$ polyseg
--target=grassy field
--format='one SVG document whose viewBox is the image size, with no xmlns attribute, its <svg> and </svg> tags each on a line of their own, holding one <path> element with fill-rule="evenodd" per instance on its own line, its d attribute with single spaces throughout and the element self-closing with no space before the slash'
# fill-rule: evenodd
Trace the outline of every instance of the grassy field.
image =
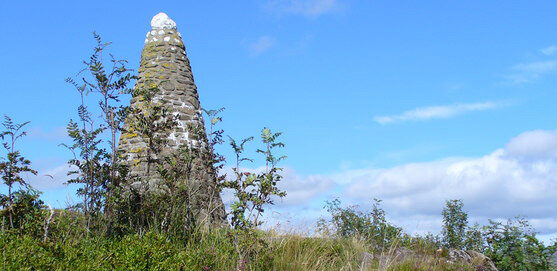
<svg viewBox="0 0 557 271">
<path fill-rule="evenodd" d="M 475 270 L 470 266 L 459 264 L 448 264 L 444 258 L 431 252 L 405 259 L 396 256 L 394 247 L 386 251 L 373 252 L 367 244 L 355 238 L 347 239 L 306 237 L 297 235 L 279 235 L 269 232 L 262 232 L 267 243 L 251 256 L 247 262 L 239 263 L 234 247 L 224 230 L 205 235 L 195 242 L 184 243 L 171 240 L 162 235 L 151 233 L 143 235 L 128 235 L 117 239 L 99 238 L 95 237 L 44 242 L 28 235 L 0 234 L 0 247 L 2 251 L 0 258 L 0 270 L 208 270 L 325 270 L 394 270 Z"/>
</svg>

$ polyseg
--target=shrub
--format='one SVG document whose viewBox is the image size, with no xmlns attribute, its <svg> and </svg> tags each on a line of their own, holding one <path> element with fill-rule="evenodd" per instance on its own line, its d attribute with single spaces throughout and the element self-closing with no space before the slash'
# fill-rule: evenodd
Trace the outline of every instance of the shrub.
<svg viewBox="0 0 557 271">
<path fill-rule="evenodd" d="M 318 227 L 321 233 L 331 233 L 336 236 L 343 237 L 357 237 L 362 238 L 372 243 L 376 249 L 383 249 L 390 246 L 401 238 L 402 229 L 393 225 L 386 220 L 385 212 L 380 205 L 381 201 L 375 198 L 371 211 L 367 213 L 356 210 L 356 206 L 352 206 L 343 208 L 339 199 L 335 199 L 332 201 L 327 201 L 325 208 L 331 216 L 330 220 L 321 219 L 318 223 Z"/>
<path fill-rule="evenodd" d="M 490 220 L 490 224 L 484 227 L 484 234 L 486 242 L 485 254 L 494 261 L 498 269 L 502 271 L 509 270 L 557 270 L 553 260 L 553 256 L 557 250 L 557 241 L 549 245 L 545 245 L 536 238 L 536 234 L 533 231 L 527 220 L 519 217 L 517 218 L 508 220 L 504 223 Z"/>
<path fill-rule="evenodd" d="M 448 200 L 445 207 L 442 212 L 443 220 L 443 226 L 442 230 L 443 242 L 446 247 L 450 248 L 459 249 L 463 249 L 465 244 L 467 224 L 468 215 L 462 210 L 463 206 L 463 202 L 460 200 Z"/>
</svg>

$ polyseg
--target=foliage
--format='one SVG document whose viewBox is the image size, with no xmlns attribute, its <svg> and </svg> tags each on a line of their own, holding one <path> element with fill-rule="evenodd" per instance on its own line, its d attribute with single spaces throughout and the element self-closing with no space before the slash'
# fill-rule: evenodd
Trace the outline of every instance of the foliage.
<svg viewBox="0 0 557 271">
<path fill-rule="evenodd" d="M 84 226 L 88 231 L 100 216 L 104 205 L 107 187 L 109 183 L 109 164 L 106 164 L 110 158 L 108 153 L 101 145 L 102 141 L 99 137 L 103 131 L 103 127 L 96 127 L 94 122 L 84 102 L 84 89 L 78 89 L 82 98 L 82 102 L 78 109 L 80 125 L 72 120 L 68 123 L 67 130 L 68 134 L 74 143 L 70 145 L 61 144 L 66 147 L 73 153 L 74 157 L 67 162 L 74 168 L 67 173 L 72 178 L 67 182 L 70 184 L 81 184 L 76 193 L 83 198 L 83 202 L 75 206 L 84 212 L 84 214 L 88 217 Z"/>
<path fill-rule="evenodd" d="M 411 236 L 407 234 L 402 234 L 399 245 L 413 250 L 414 251 L 419 254 L 430 254 L 435 251 L 436 252 L 442 245 L 442 240 L 438 234 L 427 233 L 424 235 L 419 235 Z"/>
<path fill-rule="evenodd" d="M 163 136 L 164 132 L 169 130 L 176 125 L 176 121 L 179 116 L 169 113 L 166 107 L 159 101 L 155 100 L 155 95 L 160 92 L 159 85 L 153 82 L 147 82 L 133 92 L 133 97 L 140 101 L 136 107 L 130 108 L 129 117 L 129 126 L 125 132 L 136 134 L 144 139 L 147 145 L 146 148 L 145 157 L 140 157 L 147 162 L 147 174 L 152 170 L 156 170 L 157 165 L 161 163 L 160 156 L 164 146 L 167 142 Z"/>
<path fill-rule="evenodd" d="M 209 125 L 207 136 L 209 145 L 209 151 L 211 160 L 210 162 L 212 166 L 216 171 L 220 170 L 224 167 L 225 157 L 217 152 L 216 149 L 217 146 L 224 143 L 223 137 L 224 131 L 221 129 L 216 129 L 216 125 L 222 122 L 222 118 L 218 114 L 225 110 L 224 106 L 223 108 L 212 110 L 203 109 L 203 111 L 207 116 L 210 120 Z M 226 175 L 221 175 L 217 181 L 219 183 L 225 180 Z"/>
<path fill-rule="evenodd" d="M 172 242 L 165 236 L 152 233 L 141 235 L 127 235 L 120 239 L 96 238 L 92 237 L 79 239 L 74 242 L 41 243 L 28 236 L 0 235 L 0 246 L 3 252 L 0 256 L 0 269 L 5 270 L 229 270 L 230 263 L 234 256 L 226 246 L 226 239 L 220 238 L 213 243 L 209 242 L 199 244 L 195 247 L 177 242 Z"/>
<path fill-rule="evenodd" d="M 96 93 L 100 95 L 98 102 L 103 122 L 102 127 L 110 132 L 110 138 L 107 143 L 110 145 L 110 159 L 108 163 L 110 168 L 110 176 L 111 182 L 115 182 L 118 174 L 118 154 L 116 138 L 121 129 L 129 108 L 119 103 L 121 94 L 129 94 L 133 92 L 129 86 L 130 82 L 136 78 L 131 74 L 132 70 L 126 67 L 127 61 L 120 59 L 115 59 L 112 54 L 108 54 L 109 57 L 110 67 L 105 64 L 103 59 L 105 50 L 111 43 L 104 43 L 99 35 L 94 32 L 93 34 L 97 44 L 88 62 L 84 61 L 86 68 L 77 75 L 87 71 L 92 79 L 82 78 L 86 93 Z M 67 79 L 71 82 L 73 79 Z"/>
<path fill-rule="evenodd" d="M 209 168 L 214 169 L 214 174 L 218 185 L 214 192 L 220 193 L 223 186 L 222 184 L 226 181 L 226 174 L 219 174 L 223 169 L 225 165 L 226 159 L 224 156 L 217 152 L 216 147 L 224 143 L 223 136 L 224 130 L 215 128 L 217 125 L 222 122 L 222 117 L 218 116 L 225 108 L 225 107 L 214 110 L 209 110 L 203 109 L 203 111 L 209 119 L 208 131 L 207 133 L 209 157 L 208 158 Z"/>
<path fill-rule="evenodd" d="M 103 55 L 109 43 L 103 43 L 99 35 L 94 34 L 97 45 L 77 80 L 69 77 L 66 81 L 75 87 L 81 98 L 77 121 L 70 120 L 66 130 L 73 143 L 65 145 L 75 156 L 69 162 L 72 167 L 70 183 L 79 184 L 78 193 L 83 199 L 82 203 L 66 210 L 47 209 L 39 197 L 41 193 L 31 188 L 23 177 L 23 173 L 38 174 L 17 149 L 16 144 L 26 133 L 22 130 L 29 122 L 18 124 L 6 115 L 0 137 L 8 154 L 0 159 L 0 176 L 9 191 L 7 195 L 0 194 L 2 229 L 0 233 L 0 270 L 299 270 L 473 270 L 472 266 L 461 263 L 450 263 L 444 258 L 446 250 L 437 251 L 439 246 L 480 251 L 492 259 L 500 270 L 557 270 L 552 258 L 557 250 L 557 241 L 547 245 L 538 240 L 526 219 L 509 220 L 505 223 L 492 221 L 486 226 L 468 226 L 468 214 L 464 212 L 462 200 L 448 200 L 442 214 L 444 223 L 442 235 L 410 236 L 388 221 L 380 200 L 375 199 L 369 212 L 358 211 L 356 206 L 342 207 L 339 199 L 326 202 L 325 208 L 331 216 L 330 220 L 321 219 L 318 225 L 320 231 L 337 238 L 321 238 L 293 235 L 278 235 L 258 229 L 267 206 L 287 194 L 277 187 L 282 178 L 279 163 L 286 156 L 275 156 L 276 149 L 285 146 L 277 139 L 282 135 L 265 128 L 261 131 L 262 148 L 256 151 L 265 158 L 265 168 L 251 172 L 242 169 L 242 163 L 253 160 L 244 156 L 245 145 L 255 138 L 250 137 L 238 142 L 230 138 L 236 161 L 232 178 L 217 176 L 218 187 L 213 191 L 220 193 L 221 189 L 231 189 L 235 197 L 229 216 L 231 227 L 200 231 L 198 219 L 200 201 L 195 195 L 205 188 L 195 184 L 194 169 L 197 157 L 203 155 L 203 167 L 216 174 L 224 168 L 225 158 L 216 152 L 216 146 L 223 143 L 223 130 L 215 128 L 223 120 L 218 114 L 224 110 L 204 110 L 210 121 L 208 134 L 200 127 L 186 127 L 195 141 L 207 135 L 209 145 L 195 146 L 193 142 L 177 147 L 172 151 L 162 151 L 167 141 L 162 135 L 175 126 L 178 115 L 169 112 L 162 102 L 155 99 L 159 86 L 148 80 L 133 92 L 127 86 L 135 78 L 125 66 L 127 62 L 110 56 L 108 66 L 103 60 Z M 141 136 L 147 144 L 143 159 L 147 164 L 147 171 L 155 170 L 161 179 L 153 180 L 129 175 L 117 148 L 116 139 L 121 131 Z M 86 99 L 91 92 L 96 94 L 101 115 L 95 118 L 88 108 Z M 139 101 L 134 109 L 119 104 L 121 94 L 130 94 Z M 410 248 L 416 253 L 413 257 L 400 259 L 397 252 L 400 246 Z M 138 182 L 144 186 L 140 189 L 127 185 Z M 366 264 L 362 255 L 372 255 Z M 122 122 L 129 115 L 125 130 Z"/>
<path fill-rule="evenodd" d="M 10 226 L 8 233 L 9 232 L 20 234 L 26 234 L 39 238 L 43 233 L 43 223 L 45 216 L 45 206 L 43 201 L 39 199 L 40 194 L 37 190 L 31 189 L 21 189 L 14 192 L 12 205 L 8 208 L 0 209 L 0 217 L 5 218 L 11 212 L 13 216 L 13 226 Z"/>
<path fill-rule="evenodd" d="M 472 227 L 468 227 L 465 238 L 464 245 L 467 250 L 472 250 L 480 252 L 484 252 L 485 248 L 485 241 L 484 241 L 482 229 L 479 224 L 475 223 Z"/>
<path fill-rule="evenodd" d="M 42 242 L 28 235 L 16 235 L 0 234 L 0 270 L 203 270 L 207 271 L 226 270 L 237 270 L 238 257 L 231 239 L 227 237 L 233 229 L 222 229 L 208 234 L 196 242 L 184 242 L 171 238 L 167 235 L 150 232 L 143 234 L 129 234 L 119 238 L 91 237 Z M 392 250 L 378 255 L 365 266 L 362 262 L 362 254 L 367 252 L 369 248 L 366 243 L 354 238 L 324 238 L 306 237 L 294 234 L 281 235 L 271 232 L 259 232 L 262 238 L 268 240 L 268 248 L 244 263 L 243 270 L 258 271 L 270 271 L 275 270 L 288 271 L 311 270 L 331 271 L 344 270 L 390 270 L 394 271 L 419 270 L 458 270 L 462 271 L 475 270 L 470 266 L 459 264 L 449 264 L 444 259 L 430 255 L 400 261 Z"/>
<path fill-rule="evenodd" d="M 390 246 L 401 237 L 402 229 L 391 224 L 387 220 L 385 216 L 385 212 L 381 207 L 381 200 L 375 198 L 372 206 L 372 210 L 368 213 L 356 210 L 356 206 L 350 206 L 345 208 L 341 207 L 341 202 L 338 198 L 327 202 L 325 208 L 331 216 L 331 220 L 320 219 L 318 226 L 321 232 L 326 234 L 332 232 L 335 236 L 344 237 L 357 237 L 362 238 L 372 243 L 376 249 L 383 249 Z"/>
<path fill-rule="evenodd" d="M 162 233 L 171 233 L 175 236 L 188 236 L 195 227 L 191 201 L 192 197 L 191 176 L 194 149 L 187 145 L 179 146 L 174 151 L 163 153 L 164 146 L 168 143 L 163 134 L 174 127 L 179 116 L 168 112 L 167 108 L 159 101 L 155 100 L 155 95 L 160 92 L 159 86 L 152 82 L 147 82 L 133 92 L 133 97 L 139 101 L 136 106 L 129 109 L 128 122 L 124 131 L 142 138 L 147 145 L 139 153 L 136 162 L 145 161 L 147 165 L 147 176 L 153 171 L 159 173 L 160 179 L 155 182 L 142 176 L 127 176 L 126 185 L 138 182 L 139 186 L 128 186 L 116 195 L 116 218 L 120 227 L 124 226 L 127 229 L 119 231 L 140 233 L 151 231 Z"/>
<path fill-rule="evenodd" d="M 261 223 L 260 218 L 264 211 L 265 206 L 274 203 L 274 197 L 286 197 L 286 192 L 280 190 L 277 186 L 278 182 L 282 179 L 280 172 L 283 168 L 276 167 L 278 163 L 286 157 L 284 156 L 277 157 L 273 153 L 274 149 L 284 147 L 283 143 L 276 140 L 282 133 L 273 133 L 268 127 L 261 130 L 261 139 L 265 147 L 264 149 L 258 149 L 256 152 L 264 155 L 266 163 L 265 170 L 260 173 L 255 173 L 243 171 L 240 167 L 242 162 L 253 160 L 243 156 L 244 149 L 245 144 L 253 139 L 253 137 L 245 138 L 238 144 L 234 139 L 230 138 L 230 143 L 236 155 L 236 166 L 232 169 L 234 174 L 234 178 L 223 182 L 221 186 L 232 190 L 236 199 L 231 205 L 231 224 L 234 230 L 230 236 L 234 241 L 234 245 L 239 256 L 238 269 L 245 270 L 245 266 L 248 259 L 254 257 L 267 247 L 265 242 L 260 238 L 255 230 Z"/>
<path fill-rule="evenodd" d="M 191 233 L 195 229 L 197 213 L 194 209 L 193 194 L 200 192 L 194 190 L 194 186 L 191 182 L 192 178 L 193 161 L 194 157 L 192 153 L 195 149 L 192 150 L 185 146 L 183 146 L 169 156 L 164 157 L 164 164 L 158 166 L 158 171 L 161 177 L 161 186 L 164 188 L 162 192 L 157 194 L 153 201 L 161 203 L 161 215 L 162 219 L 160 223 L 162 232 L 167 232 L 171 231 L 176 235 Z"/>
<path fill-rule="evenodd" d="M 157 169 L 160 179 L 151 188 L 140 193 L 133 188 L 129 191 L 121 194 L 122 201 L 118 205 L 120 224 L 131 224 L 127 231 L 140 233 L 149 231 L 165 234 L 181 240 L 189 240 L 197 232 L 199 224 L 197 220 L 199 211 L 195 206 L 200 203 L 195 201 L 199 186 L 193 184 L 194 180 L 192 176 L 193 162 L 195 149 L 191 149 L 185 146 L 181 147 L 157 160 Z"/>
<path fill-rule="evenodd" d="M 126 67 L 127 61 L 120 59 L 116 59 L 112 54 L 108 53 L 109 61 L 108 66 L 104 60 L 106 48 L 111 44 L 110 42 L 104 43 L 101 38 L 97 33 L 93 32 L 94 38 L 97 44 L 92 55 L 88 61 L 83 61 L 86 67 L 80 74 L 84 71 L 88 71 L 91 79 L 81 77 L 87 92 L 99 94 L 98 104 L 101 111 L 102 124 L 100 126 L 103 130 L 109 132 L 109 139 L 104 141 L 110 146 L 106 152 L 106 159 L 104 163 L 104 174 L 108 174 L 108 180 L 106 188 L 105 213 L 108 217 L 109 225 L 107 230 L 110 231 L 112 227 L 111 222 L 113 219 L 112 215 L 114 190 L 118 190 L 121 181 L 126 175 L 126 168 L 121 162 L 122 158 L 117 147 L 117 137 L 121 130 L 129 107 L 120 104 L 121 94 L 130 94 L 132 91 L 129 86 L 131 82 L 136 77 L 131 74 L 132 70 Z"/>
<path fill-rule="evenodd" d="M 557 241 L 551 244 L 546 246 L 536 238 L 536 235 L 529 224 L 525 219 L 519 217 L 513 220 L 511 218 L 504 223 L 490 220 L 490 224 L 484 227 L 484 234 L 487 245 L 484 253 L 494 261 L 498 269 L 502 271 L 509 270 L 556 270 L 555 264 L 552 258 L 557 250 Z"/>
<path fill-rule="evenodd" d="M 89 231 L 92 225 L 100 227 L 99 220 L 106 214 L 109 218 L 105 228 L 108 233 L 112 230 L 112 211 L 113 191 L 117 189 L 121 181 L 125 176 L 126 169 L 120 162 L 120 156 L 117 149 L 116 138 L 120 131 L 128 109 L 119 103 L 121 94 L 129 94 L 131 91 L 128 85 L 135 77 L 130 74 L 131 70 L 125 67 L 127 61 L 115 59 L 112 54 L 108 54 L 109 64 L 105 62 L 105 52 L 110 43 L 104 43 L 98 34 L 93 33 L 96 44 L 94 51 L 88 61 L 83 61 L 85 68 L 75 75 L 81 79 L 66 78 L 66 82 L 74 86 L 80 95 L 81 102 L 78 108 L 78 122 L 70 121 L 67 127 L 68 134 L 73 141 L 72 145 L 62 144 L 74 153 L 74 158 L 67 162 L 75 168 L 68 174 L 73 177 L 68 183 L 81 184 L 78 193 L 83 199 L 83 203 L 76 206 L 86 214 L 87 218 L 85 228 Z M 97 100 L 101 113 L 100 117 L 101 122 L 97 123 L 87 107 L 86 98 L 91 92 L 101 95 Z M 108 140 L 102 137 L 107 130 L 110 136 Z"/>
<path fill-rule="evenodd" d="M 556 270 L 556 268 L 553 257 L 557 250 L 557 240 L 549 245 L 545 245 L 537 238 L 528 221 L 523 218 L 510 219 L 505 223 L 489 220 L 489 225 L 481 227 L 477 223 L 470 227 L 466 224 L 468 215 L 462 211 L 463 205 L 462 201 L 458 200 L 446 201 L 446 206 L 443 211 L 444 224 L 442 233 L 443 235 L 443 244 L 447 247 L 461 249 L 473 250 L 481 252 L 491 259 L 499 270 Z"/>
<path fill-rule="evenodd" d="M 230 138 L 230 143 L 236 155 L 236 166 L 232 169 L 236 178 L 224 182 L 223 187 L 232 189 L 236 199 L 231 206 L 231 223 L 233 228 L 238 229 L 251 229 L 258 226 L 262 223 L 259 219 L 264 210 L 265 205 L 274 203 L 274 196 L 281 197 L 287 196 L 285 192 L 278 189 L 277 184 L 283 177 L 278 173 L 283 169 L 276 166 L 278 163 L 286 157 L 284 156 L 276 157 L 273 153 L 273 149 L 279 147 L 284 147 L 284 143 L 276 142 L 281 133 L 272 133 L 270 129 L 264 128 L 261 133 L 261 139 L 265 147 L 263 150 L 259 149 L 257 151 L 265 156 L 266 165 L 264 173 L 254 173 L 242 171 L 240 167 L 242 162 L 254 160 L 242 156 L 244 151 L 244 145 L 254 139 L 251 137 L 244 139 L 238 144 L 234 139 Z"/>
<path fill-rule="evenodd" d="M 36 194 L 21 175 L 24 173 L 30 173 L 36 176 L 37 172 L 30 167 L 31 162 L 23 156 L 16 148 L 17 141 L 27 134 L 22 129 L 30 122 L 18 123 L 14 123 L 10 117 L 4 115 L 4 120 L 2 124 L 4 130 L 0 132 L 0 137 L 3 141 L 2 144 L 7 152 L 6 157 L 0 159 L 0 176 L 5 184 L 8 188 L 8 194 L 4 195 L 0 194 L 0 205 L 3 209 L 0 216 L 2 217 L 2 229 L 4 229 L 4 221 L 7 216 L 8 220 L 8 225 L 10 229 L 18 229 L 22 227 L 27 215 L 26 211 L 36 205 L 41 205 Z"/>
<path fill-rule="evenodd" d="M 462 249 L 464 248 L 466 236 L 466 230 L 468 222 L 468 215 L 462 210 L 463 206 L 463 202 L 460 200 L 448 200 L 442 213 L 443 219 L 443 226 L 442 230 L 443 242 L 447 248 Z"/>
</svg>

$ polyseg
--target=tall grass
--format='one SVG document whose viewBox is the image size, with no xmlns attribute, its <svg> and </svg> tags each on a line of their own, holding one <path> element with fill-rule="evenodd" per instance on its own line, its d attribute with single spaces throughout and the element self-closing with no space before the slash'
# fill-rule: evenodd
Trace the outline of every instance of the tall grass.
<svg viewBox="0 0 557 271">
<path fill-rule="evenodd" d="M 294 271 L 299 270 L 341 270 L 345 271 L 360 270 L 362 254 L 367 251 L 367 247 L 363 242 L 359 241 L 355 238 L 349 239 L 336 239 L 312 237 L 305 237 L 294 235 L 288 235 L 277 238 L 271 242 L 271 246 L 273 249 L 273 264 L 276 270 Z"/>
<path fill-rule="evenodd" d="M 54 239 L 44 242 L 39 238 L 26 235 L 0 234 L 0 270 L 192 270 L 215 271 L 238 270 L 238 257 L 227 230 L 219 230 L 204 234 L 194 242 L 184 242 L 164 235 L 151 232 L 144 235 L 131 234 L 118 238 L 93 237 Z M 448 263 L 442 257 L 433 255 L 420 255 L 407 258 L 400 257 L 395 246 L 380 252 L 373 252 L 370 245 L 357 238 L 335 238 L 307 237 L 295 234 L 279 235 L 272 232 L 260 232 L 267 241 L 267 247 L 249 259 L 240 270 L 253 271 L 301 271 L 305 270 L 334 271 L 360 271 L 375 270 L 388 271 L 425 270 L 475 270 L 469 266 Z M 367 261 L 362 261 L 367 254 Z"/>
</svg>

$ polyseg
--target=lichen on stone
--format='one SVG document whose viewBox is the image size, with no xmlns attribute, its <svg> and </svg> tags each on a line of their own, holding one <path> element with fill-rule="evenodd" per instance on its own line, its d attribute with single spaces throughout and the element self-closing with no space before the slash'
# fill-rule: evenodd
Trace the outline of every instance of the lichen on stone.
<svg viewBox="0 0 557 271">
<path fill-rule="evenodd" d="M 151 22 L 152 30 L 146 34 L 147 41 L 144 45 L 140 61 L 134 95 L 130 106 L 136 110 L 131 113 L 151 117 L 153 105 L 162 106 L 177 118 L 176 126 L 160 135 L 167 141 L 162 153 L 169 153 L 182 146 L 195 147 L 197 155 L 194 159 L 195 168 L 191 177 L 198 186 L 206 188 L 195 195 L 197 201 L 206 204 L 213 202 L 218 206 L 199 206 L 201 210 L 216 209 L 218 214 L 215 218 L 222 223 L 224 212 L 222 201 L 216 189 L 216 180 L 215 171 L 210 165 L 207 139 L 202 118 L 197 88 L 194 82 L 190 64 L 180 35 L 176 29 L 176 25 L 165 13 L 158 13 Z M 146 154 L 148 138 L 129 127 L 129 115 L 125 125 L 126 132 L 121 135 L 119 147 L 128 158 L 126 162 L 130 167 L 130 174 L 138 179 L 148 180 L 156 186 L 156 180 L 160 179 L 156 170 L 148 171 Z M 140 91 L 145 89 L 150 90 L 158 90 L 152 100 L 147 101 Z M 188 132 L 191 126 L 200 127 L 201 135 Z"/>
</svg>

